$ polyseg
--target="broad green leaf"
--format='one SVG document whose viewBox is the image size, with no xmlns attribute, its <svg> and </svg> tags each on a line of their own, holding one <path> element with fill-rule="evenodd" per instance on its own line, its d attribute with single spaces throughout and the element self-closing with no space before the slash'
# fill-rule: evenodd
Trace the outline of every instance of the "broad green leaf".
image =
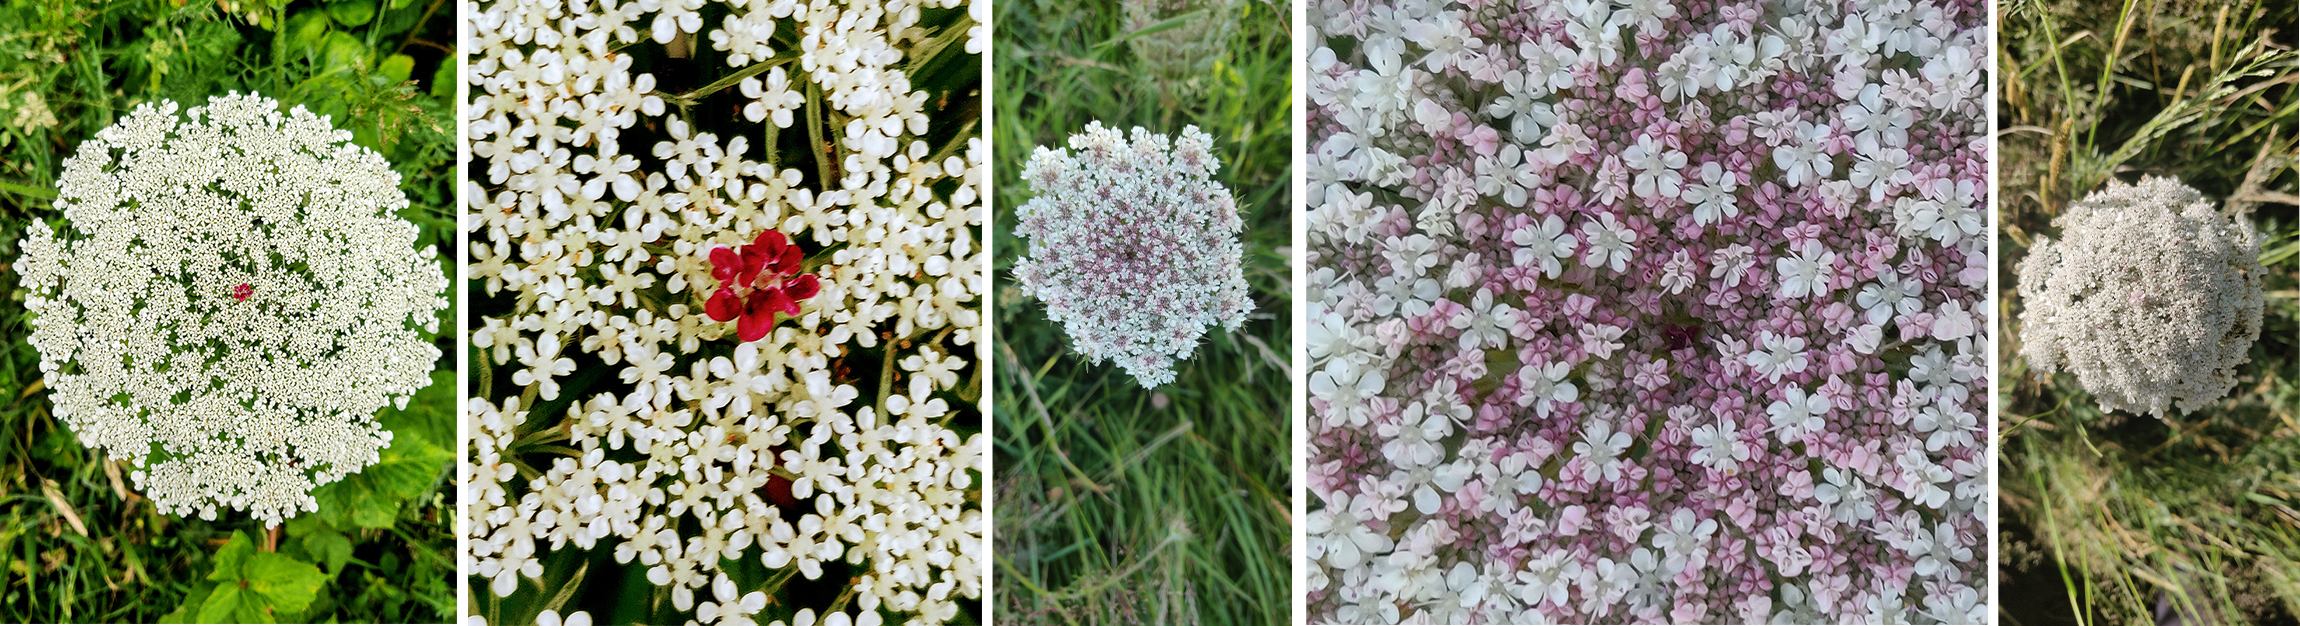
<svg viewBox="0 0 2300 626">
<path fill-rule="evenodd" d="M 203 607 L 215 588 L 213 582 L 203 582 L 194 588 L 185 598 L 184 602 L 176 609 L 160 617 L 159 623 L 166 624 L 173 624 L 196 623 L 199 610 Z"/>
<path fill-rule="evenodd" d="M 326 12 L 336 21 L 346 26 L 360 26 L 372 20 L 376 12 L 374 0 L 330 0 L 326 5 Z"/>
<path fill-rule="evenodd" d="M 341 71 L 353 74 L 361 73 L 368 68 L 373 52 L 358 39 L 345 32 L 338 31 L 329 34 L 326 39 L 323 66 L 329 71 Z"/>
<path fill-rule="evenodd" d="M 396 54 L 387 58 L 379 65 L 378 72 L 392 83 L 396 84 L 408 80 L 413 68 L 413 58 L 403 54 Z"/>
<path fill-rule="evenodd" d="M 202 604 L 197 617 L 203 623 L 270 623 L 297 620 L 327 579 L 317 567 L 278 553 L 258 552 L 244 532 L 235 532 L 233 536 L 216 554 L 216 569 L 206 578 L 215 583 L 213 591 Z"/>
<path fill-rule="evenodd" d="M 235 531 L 231 539 L 214 554 L 215 568 L 206 579 L 210 581 L 221 582 L 236 579 L 244 568 L 247 557 L 255 552 L 255 548 L 244 532 Z"/>
<path fill-rule="evenodd" d="M 329 23 L 320 12 L 305 11 L 288 18 L 288 31 L 290 50 L 299 53 L 318 53 L 323 41 L 329 33 Z"/>
<path fill-rule="evenodd" d="M 262 595 L 278 614 L 299 615 L 316 596 L 318 589 L 328 580 L 317 567 L 276 553 L 257 553 L 249 562 L 247 569 L 248 590 Z"/>
<path fill-rule="evenodd" d="M 341 568 L 351 557 L 353 547 L 349 539 L 340 533 L 329 529 L 304 537 L 301 542 L 304 550 L 320 563 L 326 565 L 326 571 L 332 575 L 341 573 Z"/>
<path fill-rule="evenodd" d="M 201 623 L 216 624 L 266 624 L 278 622 L 262 611 L 261 600 L 237 584 L 227 584 L 218 586 L 203 607 L 198 616 Z"/>
</svg>

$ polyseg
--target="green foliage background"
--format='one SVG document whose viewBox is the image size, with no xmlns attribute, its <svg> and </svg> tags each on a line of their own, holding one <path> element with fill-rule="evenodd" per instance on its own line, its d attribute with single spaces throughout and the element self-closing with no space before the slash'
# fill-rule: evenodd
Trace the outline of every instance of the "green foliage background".
<svg viewBox="0 0 2300 626">
<path fill-rule="evenodd" d="M 1227 52 L 1193 90 L 1162 90 L 1119 37 L 1192 28 L 1167 24 L 1131 25 L 1117 0 L 1016 0 L 997 3 L 995 156 L 996 406 L 995 601 L 1004 624 L 1279 624 L 1289 620 L 1291 589 L 1290 367 L 1292 160 L 1289 7 L 1284 3 L 1216 3 L 1206 11 L 1234 11 L 1238 23 Z M 1011 233 L 1015 209 L 1031 197 L 1019 174 L 1034 146 L 1060 146 L 1093 119 L 1123 131 L 1139 125 L 1168 135 L 1194 123 L 1213 136 L 1223 168 L 1216 176 L 1237 195 L 1245 219 L 1246 274 L 1257 308 L 1240 332 L 1213 331 L 1194 356 L 1178 365 L 1177 381 L 1150 391 L 1113 364 L 1088 365 L 1037 303 L 1013 288 L 1010 269 L 1024 247 Z M 1196 91 L 1187 101 L 1168 93 Z"/>
<path fill-rule="evenodd" d="M 2300 57 L 2294 54 L 2295 5 L 2288 0 L 2135 0 L 2107 3 L 2072 0 L 2008 0 L 1999 4 L 2000 120 L 2000 318 L 2006 325 L 1999 348 L 2000 372 L 2001 621 L 2006 624 L 2164 623 L 2285 624 L 2300 616 L 2300 357 L 2300 216 L 2296 216 L 2295 122 L 2300 119 Z M 2174 176 L 2256 225 L 2267 238 L 2261 259 L 2268 298 L 2263 330 L 2233 392 L 2215 407 L 2166 420 L 2102 411 L 2069 373 L 2041 378 L 2019 357 L 2019 300 L 2013 271 L 2036 236 L 2058 233 L 2049 221 L 2067 204 L 2101 187 L 2111 177 L 2132 182 L 2143 175 Z"/>
<path fill-rule="evenodd" d="M 244 515 L 224 514 L 212 522 L 156 514 L 150 503 L 128 489 L 121 466 L 84 447 L 50 412 L 34 350 L 23 341 L 30 328 L 17 278 L 8 268 L 25 225 L 35 219 L 55 224 L 53 181 L 78 144 L 141 103 L 167 98 L 191 107 L 228 91 L 254 92 L 325 115 L 392 162 L 413 205 L 401 215 L 423 228 L 418 245 L 439 246 L 443 272 L 452 277 L 454 5 L 443 0 L 121 0 L 105 2 L 10 0 L 0 5 L 0 582 L 0 622 L 451 622 L 455 545 L 446 477 L 455 435 L 453 361 L 444 359 L 405 412 L 387 407 L 377 416 L 397 437 L 380 464 L 316 491 L 322 509 L 284 524 L 273 552 L 262 551 L 266 529 Z M 449 337 L 442 337 L 442 354 L 454 354 Z M 456 318 L 442 311 L 443 328 Z"/>
</svg>

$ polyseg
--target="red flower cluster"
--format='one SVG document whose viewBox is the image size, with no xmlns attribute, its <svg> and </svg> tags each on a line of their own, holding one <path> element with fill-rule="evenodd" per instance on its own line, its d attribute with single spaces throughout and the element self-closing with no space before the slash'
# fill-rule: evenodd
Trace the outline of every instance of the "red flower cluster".
<svg viewBox="0 0 2300 626">
<path fill-rule="evenodd" d="M 812 297 L 820 291 L 819 279 L 813 274 L 800 273 L 802 258 L 800 250 L 780 231 L 766 230 L 758 235 L 752 243 L 738 249 L 719 245 L 709 252 L 713 276 L 721 283 L 704 308 L 711 319 L 722 322 L 738 320 L 738 336 L 743 342 L 755 341 L 765 336 L 775 323 L 775 313 L 796 317 L 800 310 L 798 302 Z"/>
<path fill-rule="evenodd" d="M 234 288 L 232 292 L 232 297 L 237 301 L 246 301 L 252 294 L 253 290 L 252 285 L 245 283 L 241 283 Z"/>
</svg>

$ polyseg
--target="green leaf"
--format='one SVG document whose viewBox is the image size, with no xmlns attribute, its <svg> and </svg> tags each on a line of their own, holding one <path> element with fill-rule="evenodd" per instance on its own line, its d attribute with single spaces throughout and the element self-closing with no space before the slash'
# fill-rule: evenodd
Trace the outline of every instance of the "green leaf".
<svg viewBox="0 0 2300 626">
<path fill-rule="evenodd" d="M 235 532 L 233 536 L 216 554 L 216 569 L 206 578 L 215 583 L 212 593 L 203 602 L 198 614 L 199 620 L 205 623 L 273 623 L 281 621 L 295 621 L 314 598 L 327 579 L 317 567 L 278 553 L 257 552 L 244 532 Z"/>
<path fill-rule="evenodd" d="M 235 531 L 232 537 L 214 556 L 216 567 L 206 579 L 210 581 L 221 582 L 235 579 L 244 568 L 244 561 L 256 551 L 244 532 Z"/>
<path fill-rule="evenodd" d="M 330 530 L 307 536 L 302 541 L 304 550 L 326 567 L 326 571 L 332 575 L 341 573 L 343 565 L 350 560 L 353 547 L 349 539 L 340 533 Z"/>
<path fill-rule="evenodd" d="M 403 54 L 396 54 L 387 58 L 379 65 L 378 72 L 392 83 L 396 84 L 408 80 L 413 68 L 413 58 Z"/>
<path fill-rule="evenodd" d="M 159 623 L 166 624 L 173 624 L 196 623 L 197 612 L 206 602 L 215 588 L 215 584 L 211 582 L 203 582 L 195 587 L 186 597 L 182 605 L 173 611 L 164 615 L 160 618 Z"/>
<path fill-rule="evenodd" d="M 439 64 L 432 78 L 431 91 L 431 96 L 444 100 L 454 97 L 459 79 L 453 68 L 455 64 L 443 62 Z"/>
<path fill-rule="evenodd" d="M 248 590 L 262 595 L 279 614 L 299 615 L 316 596 L 318 590 L 327 580 L 317 567 L 276 553 L 257 553 L 250 562 L 247 571 Z"/>
<path fill-rule="evenodd" d="M 357 74 L 367 70 L 373 52 L 356 38 L 345 32 L 338 31 L 329 34 L 326 39 L 323 66 L 331 72 L 338 71 Z"/>
<path fill-rule="evenodd" d="M 326 12 L 339 23 L 348 26 L 360 26 L 372 20 L 376 12 L 374 0 L 330 0 L 326 5 Z"/>
<path fill-rule="evenodd" d="M 218 585 L 198 615 L 200 623 L 215 624 L 236 623 L 240 624 L 277 623 L 261 610 L 261 600 L 237 585 Z"/>
<path fill-rule="evenodd" d="M 290 50 L 305 53 L 317 53 L 321 44 L 330 31 L 329 22 L 320 13 L 307 11 L 298 13 L 288 19 L 287 33 L 289 38 Z"/>
</svg>

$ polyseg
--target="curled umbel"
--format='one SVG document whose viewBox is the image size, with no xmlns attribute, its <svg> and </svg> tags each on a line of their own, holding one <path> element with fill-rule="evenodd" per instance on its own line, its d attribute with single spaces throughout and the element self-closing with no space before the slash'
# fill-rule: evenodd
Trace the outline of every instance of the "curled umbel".
<svg viewBox="0 0 2300 626">
<path fill-rule="evenodd" d="M 2247 219 L 2223 217 L 2203 195 L 2173 178 L 2148 177 L 2131 186 L 2116 180 L 2071 206 L 2054 222 L 2063 232 L 2058 242 L 2041 236 L 2017 269 L 2022 311 L 2022 356 L 2041 373 L 2072 372 L 2105 412 L 2119 410 L 2165 418 L 2173 406 L 2182 412 L 2195 411 L 2222 397 L 2236 382 L 2236 368 L 2248 360 L 2247 351 L 2260 333 L 2264 303 L 2257 231 Z"/>
</svg>

